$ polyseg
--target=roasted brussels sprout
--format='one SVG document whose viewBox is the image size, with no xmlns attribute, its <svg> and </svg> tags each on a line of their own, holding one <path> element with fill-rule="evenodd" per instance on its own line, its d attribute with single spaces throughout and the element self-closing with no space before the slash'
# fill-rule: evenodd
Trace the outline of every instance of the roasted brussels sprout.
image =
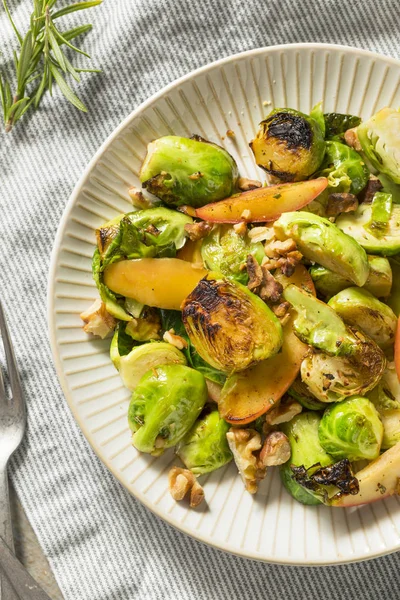
<svg viewBox="0 0 400 600">
<path fill-rule="evenodd" d="M 354 150 L 348 146 L 339 142 L 329 140 L 326 144 L 326 150 L 323 162 L 317 175 L 327 177 L 328 183 L 327 193 L 338 192 L 348 192 L 356 195 L 362 191 L 368 182 L 369 176 L 369 172 L 361 156 Z"/>
<path fill-rule="evenodd" d="M 290 396 L 296 400 L 305 408 L 312 410 L 318 410 L 325 409 L 326 404 L 320 401 L 311 393 L 306 384 L 302 382 L 299 375 L 290 387 L 287 392 Z"/>
<path fill-rule="evenodd" d="M 386 233 L 392 210 L 392 194 L 383 192 L 376 192 L 372 200 L 371 207 L 371 220 L 364 227 L 373 235 L 378 237 Z"/>
<path fill-rule="evenodd" d="M 323 402 L 337 402 L 353 395 L 364 395 L 377 385 L 385 369 L 386 363 L 385 356 L 382 351 L 370 338 L 366 338 L 360 331 L 352 330 L 354 342 L 351 354 L 340 356 L 332 356 L 325 352 L 314 353 L 304 359 L 301 366 L 301 378 L 315 397 Z"/>
<path fill-rule="evenodd" d="M 283 484 L 287 490 L 295 499 L 303 504 L 315 505 L 322 503 L 312 493 L 295 481 L 291 467 L 291 465 L 298 467 L 303 466 L 307 469 L 316 464 L 323 466 L 331 465 L 334 461 L 325 451 L 320 445 L 318 435 L 318 428 L 320 421 L 320 417 L 317 413 L 311 412 L 306 412 L 294 417 L 290 422 L 282 424 L 280 428 L 287 435 L 291 448 L 291 459 L 280 468 L 281 477 Z"/>
<path fill-rule="evenodd" d="M 355 287 L 349 287 L 331 298 L 328 303 L 345 322 L 360 329 L 380 346 L 381 348 L 386 349 L 393 345 L 397 323 L 397 319 L 391 308 L 363 289 Z"/>
<path fill-rule="evenodd" d="M 379 414 L 371 401 L 360 396 L 355 396 L 327 408 L 324 413 L 318 429 L 320 443 L 324 450 L 337 460 L 345 458 L 354 461 L 363 459 L 372 460 L 379 456 L 383 434 L 383 427 Z"/>
<path fill-rule="evenodd" d="M 371 204 L 362 203 L 354 213 L 349 213 L 340 215 L 335 223 L 343 232 L 352 237 L 368 252 L 384 256 L 391 256 L 400 252 L 400 205 L 395 204 L 392 207 L 391 215 L 384 232 L 371 233 L 369 226 L 372 219 L 372 209 Z"/>
<path fill-rule="evenodd" d="M 291 238 L 295 240 L 300 251 L 308 260 L 315 262 L 350 280 L 358 286 L 363 286 L 368 278 L 369 268 L 366 252 L 350 235 L 344 235 L 337 226 L 326 219 L 317 215 L 301 211 L 284 214 L 275 222 L 274 226 L 277 236 L 282 239 Z"/>
<path fill-rule="evenodd" d="M 348 114 L 332 113 L 324 113 L 325 129 L 325 138 L 328 140 L 340 141 L 341 143 L 344 139 L 344 133 L 349 129 L 356 127 L 362 122 L 360 117 Z"/>
<path fill-rule="evenodd" d="M 387 300 L 387 304 L 391 307 L 396 316 L 400 316 L 400 262 L 399 257 L 394 257 L 389 259 L 390 264 L 393 275 L 393 281 L 390 294 Z"/>
<path fill-rule="evenodd" d="M 218 410 L 213 410 L 198 420 L 177 445 L 176 452 L 187 468 L 197 475 L 201 475 L 215 470 L 221 467 L 227 463 L 233 458 L 227 441 L 226 434 L 230 427 L 219 415 Z"/>
<path fill-rule="evenodd" d="M 282 181 L 300 181 L 306 179 L 318 169 L 323 159 L 325 148 L 323 132 L 316 120 L 307 115 L 292 109 L 285 108 L 283 109 L 275 109 L 260 124 L 260 128 L 255 138 L 250 143 L 257 165 Z"/>
<path fill-rule="evenodd" d="M 383 257 L 378 256 L 368 255 L 369 269 L 369 274 L 366 282 L 363 288 L 371 293 L 378 298 L 386 298 L 390 293 L 392 285 L 392 270 L 388 259 Z M 326 268 L 319 265 L 314 265 L 310 267 L 309 272 L 314 282 L 317 291 L 323 296 L 328 299 L 352 285 L 350 281 Z"/>
<path fill-rule="evenodd" d="M 188 335 L 192 344 L 203 359 L 215 368 L 228 374 L 242 370 L 253 364 L 276 354 L 282 345 L 282 330 L 280 322 L 265 303 L 241 284 L 226 279 L 215 273 L 211 273 L 201 281 L 182 304 L 182 317 Z"/>
<path fill-rule="evenodd" d="M 163 207 L 157 207 L 129 213 L 120 217 L 117 225 L 114 220 L 104 225 L 96 231 L 98 246 L 101 255 L 103 268 L 111 263 L 128 258 L 133 259 L 151 257 L 174 257 L 178 249 L 182 248 L 187 238 L 185 231 L 185 225 L 193 223 L 192 218 L 180 212 Z"/>
<path fill-rule="evenodd" d="M 360 124 L 357 129 L 357 134 L 365 157 L 373 167 L 379 172 L 388 176 L 396 183 L 400 183 L 400 147 L 399 143 L 400 135 L 400 111 L 388 107 L 381 110 L 369 119 Z"/>
<path fill-rule="evenodd" d="M 387 367 L 380 382 L 372 391 L 368 393 L 368 397 L 373 403 L 381 418 L 384 430 L 382 442 L 382 449 L 386 449 L 390 448 L 400 441 L 400 382 L 396 372 L 394 363 L 388 363 Z"/>
<path fill-rule="evenodd" d="M 242 268 L 245 263 L 248 255 L 252 254 L 260 264 L 265 255 L 263 246 L 261 242 L 253 243 L 249 239 L 237 234 L 231 226 L 218 226 L 203 241 L 201 249 L 201 253 L 204 263 L 209 270 L 219 272 L 223 275 L 240 283 L 246 285 L 248 281 L 248 276 L 247 271 Z"/>
<path fill-rule="evenodd" d="M 236 190 L 238 175 L 237 165 L 231 155 L 221 147 L 195 136 L 191 139 L 177 136 L 164 136 L 148 144 L 147 153 L 140 172 L 140 179 L 144 188 L 167 204 L 176 206 L 187 205 L 198 207 L 231 196 Z"/>
<path fill-rule="evenodd" d="M 183 365 L 166 365 L 152 368 L 143 375 L 133 394 L 129 408 L 128 417 L 129 424 L 133 433 L 132 443 L 139 451 L 159 455 L 167 448 L 175 446 L 192 426 L 198 417 L 207 399 L 207 388 L 205 380 L 202 374 L 195 370 Z"/>
<path fill-rule="evenodd" d="M 114 365 L 118 371 L 125 386 L 132 391 L 136 388 L 141 378 L 148 370 L 164 364 L 181 365 L 186 365 L 186 359 L 182 352 L 172 345 L 164 342 L 151 342 L 129 348 L 126 333 L 121 344 L 121 331 L 118 330 L 114 335 L 110 349 L 110 356 Z"/>
<path fill-rule="evenodd" d="M 143 342 L 160 339 L 161 321 L 159 311 L 153 308 L 145 307 L 138 318 L 133 318 L 126 326 L 125 332 L 138 342 Z"/>
</svg>

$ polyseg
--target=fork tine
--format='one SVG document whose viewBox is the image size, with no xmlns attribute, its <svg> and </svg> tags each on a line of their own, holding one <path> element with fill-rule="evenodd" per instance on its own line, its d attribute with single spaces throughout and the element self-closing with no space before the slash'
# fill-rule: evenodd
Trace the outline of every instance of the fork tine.
<svg viewBox="0 0 400 600">
<path fill-rule="evenodd" d="M 6 358 L 9 378 L 12 394 L 13 401 L 18 404 L 20 409 L 24 410 L 24 405 L 20 380 L 16 361 L 4 314 L 1 302 L 0 303 L 0 332 L 2 336 Z"/>
<path fill-rule="evenodd" d="M 2 368 L 0 364 L 0 404 L 6 401 L 6 393 L 3 375 L 2 372 Z"/>
</svg>

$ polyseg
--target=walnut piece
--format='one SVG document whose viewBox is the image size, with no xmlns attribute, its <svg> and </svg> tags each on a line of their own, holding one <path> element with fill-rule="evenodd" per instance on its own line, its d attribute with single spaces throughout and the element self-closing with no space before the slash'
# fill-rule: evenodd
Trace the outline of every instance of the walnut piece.
<svg viewBox="0 0 400 600">
<path fill-rule="evenodd" d="M 248 179 L 249 178 L 240 177 L 238 181 L 238 186 L 241 191 L 248 191 L 254 189 L 261 188 L 263 183 L 259 182 L 261 181 Z"/>
<path fill-rule="evenodd" d="M 295 241 L 291 239 L 284 240 L 286 241 L 275 240 L 271 242 L 265 246 L 265 254 L 270 258 L 278 258 L 281 256 L 287 256 L 291 252 L 297 250 L 297 247 Z"/>
<path fill-rule="evenodd" d="M 284 301 L 279 304 L 272 306 L 272 310 L 277 317 L 279 318 L 283 318 L 287 313 L 290 307 L 290 305 L 288 302 Z"/>
<path fill-rule="evenodd" d="M 232 129 L 228 129 L 226 132 L 226 136 L 231 138 L 234 137 L 235 137 L 235 133 Z"/>
<path fill-rule="evenodd" d="M 247 233 L 247 225 L 243 220 L 242 222 L 234 224 L 233 227 L 234 230 L 236 234 L 242 236 L 240 237 L 245 237 L 245 236 Z"/>
<path fill-rule="evenodd" d="M 250 220 L 251 218 L 251 211 L 248 209 L 244 209 L 242 213 L 240 218 L 246 221 Z"/>
<path fill-rule="evenodd" d="M 263 266 L 261 268 L 263 276 L 262 283 L 259 290 L 259 294 L 260 298 L 266 302 L 276 303 L 280 301 L 283 290 L 282 284 L 275 280 L 275 279 L 267 267 Z"/>
<path fill-rule="evenodd" d="M 249 278 L 248 287 L 251 291 L 255 290 L 262 284 L 263 280 L 263 273 L 262 268 L 252 254 L 247 255 L 246 265 L 247 271 Z"/>
<path fill-rule="evenodd" d="M 145 197 L 141 190 L 135 187 L 131 187 L 128 191 L 128 193 L 131 199 L 132 203 L 135 208 L 142 209 L 147 209 L 152 207 L 152 203 L 149 199 Z"/>
<path fill-rule="evenodd" d="M 327 205 L 325 210 L 327 217 L 336 216 L 340 214 L 354 211 L 358 208 L 358 201 L 357 197 L 353 194 L 349 193 L 333 193 L 329 195 Z"/>
<path fill-rule="evenodd" d="M 344 137 L 345 143 L 349 146 L 353 148 L 358 152 L 362 150 L 362 148 L 358 138 L 357 132 L 357 128 L 356 127 L 350 129 L 345 132 Z"/>
<path fill-rule="evenodd" d="M 296 267 L 301 261 L 303 257 L 299 251 L 295 250 L 296 251 L 289 252 L 285 258 L 281 258 L 279 261 L 282 272 L 285 276 L 290 277 L 292 276 L 294 272 Z"/>
<path fill-rule="evenodd" d="M 283 432 L 277 431 L 273 431 L 267 435 L 259 456 L 259 465 L 262 467 L 282 465 L 289 460 L 291 453 L 290 443 L 287 437 Z"/>
<path fill-rule="evenodd" d="M 171 330 L 165 332 L 163 335 L 163 340 L 168 343 L 174 346 L 180 350 L 182 350 L 188 347 L 188 344 L 186 340 L 180 336 L 175 334 L 175 333 L 174 329 L 169 329 Z"/>
<path fill-rule="evenodd" d="M 382 190 L 383 186 L 379 179 L 375 175 L 370 175 L 367 185 L 361 193 L 359 197 L 360 202 L 371 203 L 376 192 Z"/>
<path fill-rule="evenodd" d="M 212 228 L 211 224 L 205 221 L 196 222 L 191 224 L 185 224 L 184 228 L 188 236 L 191 241 L 196 241 L 205 237 L 209 234 Z"/>
<path fill-rule="evenodd" d="M 168 478 L 169 482 L 169 490 L 172 496 L 177 501 L 181 501 L 190 491 L 190 507 L 195 508 L 204 500 L 204 491 L 202 487 L 198 482 L 194 474 L 190 470 L 178 467 L 172 467 L 169 472 Z"/>
<path fill-rule="evenodd" d="M 117 322 L 115 318 L 107 312 L 104 302 L 99 299 L 97 299 L 88 310 L 85 311 L 80 314 L 80 318 L 86 323 L 83 328 L 86 333 L 91 333 L 104 339 L 106 337 L 115 329 Z"/>
<path fill-rule="evenodd" d="M 276 425 L 290 421 L 294 417 L 302 412 L 302 408 L 301 404 L 294 400 L 290 400 L 287 402 L 283 402 L 276 407 L 267 412 L 265 419 L 269 425 Z"/>
<path fill-rule="evenodd" d="M 258 482 L 264 478 L 266 474 L 266 469 L 258 465 L 258 457 L 256 453 L 261 449 L 261 437 L 259 433 L 252 429 L 237 429 L 231 428 L 226 435 L 229 446 L 234 458 L 236 465 L 241 476 L 246 489 L 252 494 L 256 493 L 258 486 Z"/>
<path fill-rule="evenodd" d="M 249 237 L 253 243 L 267 241 L 271 240 L 274 236 L 274 231 L 272 227 L 261 226 L 257 226 L 252 228 L 249 232 Z"/>
</svg>

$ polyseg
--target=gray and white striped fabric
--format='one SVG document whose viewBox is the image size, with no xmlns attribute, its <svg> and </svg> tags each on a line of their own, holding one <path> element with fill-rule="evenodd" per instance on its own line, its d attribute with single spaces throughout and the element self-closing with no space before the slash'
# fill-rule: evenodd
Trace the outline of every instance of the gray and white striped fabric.
<svg viewBox="0 0 400 600">
<path fill-rule="evenodd" d="M 46 285 L 50 253 L 60 217 L 74 185 L 95 150 L 131 110 L 147 97 L 178 76 L 218 58 L 250 48 L 293 42 L 330 42 L 358 46 L 400 58 L 398 43 L 400 24 L 398 0 L 267 0 L 108 0 L 85 16 L 96 24 L 84 44 L 104 74 L 87 76 L 79 91 L 90 111 L 85 117 L 55 93 L 53 99 L 46 97 L 39 111 L 19 123 L 13 134 L 0 136 L 0 294 L 6 308 L 15 342 L 29 408 L 29 428 L 24 444 L 12 462 L 12 477 L 27 513 L 52 566 L 61 589 L 68 600 L 154 599 L 205 600 L 230 598 L 353 599 L 399 598 L 399 554 L 357 565 L 313 569 L 272 566 L 230 556 L 196 542 L 159 520 L 124 491 L 93 453 L 75 424 L 60 390 L 52 362 L 46 332 Z M 0 16 L 1 61 L 11 60 L 12 33 L 3 11 Z M 22 29 L 32 4 L 30 0 L 8 0 Z M 73 22 L 82 22 L 81 12 Z"/>
</svg>

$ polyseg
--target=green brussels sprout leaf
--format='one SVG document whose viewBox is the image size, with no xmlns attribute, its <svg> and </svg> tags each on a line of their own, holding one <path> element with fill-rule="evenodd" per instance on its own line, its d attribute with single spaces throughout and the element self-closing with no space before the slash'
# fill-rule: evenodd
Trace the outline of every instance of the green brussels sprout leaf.
<svg viewBox="0 0 400 600">
<path fill-rule="evenodd" d="M 310 117 L 315 120 L 318 124 L 323 136 L 325 137 L 326 135 L 326 125 L 325 116 L 323 113 L 322 106 L 322 102 L 319 102 L 314 106 L 310 112 Z"/>
<path fill-rule="evenodd" d="M 392 194 L 381 192 L 376 192 L 373 198 L 371 206 L 371 219 L 368 223 L 364 225 L 365 229 L 375 236 L 377 237 L 384 236 L 391 216 L 392 208 Z"/>
<path fill-rule="evenodd" d="M 291 465 L 294 480 L 301 486 L 315 495 L 322 502 L 329 505 L 336 498 L 345 495 L 356 495 L 359 491 L 359 484 L 358 480 L 354 475 L 349 459 L 343 459 L 329 466 L 321 467 L 318 463 L 312 466 L 307 469 L 303 466 L 296 467 Z"/>
<path fill-rule="evenodd" d="M 344 141 L 344 133 L 349 129 L 356 127 L 362 122 L 360 117 L 348 114 L 332 113 L 324 113 L 325 129 L 325 138 L 328 140 L 332 140 L 342 142 Z"/>
<path fill-rule="evenodd" d="M 326 150 L 323 162 L 317 175 L 327 177 L 328 179 L 328 187 L 325 194 L 336 192 L 348 192 L 356 195 L 362 191 L 367 184 L 369 179 L 369 172 L 361 156 L 352 148 L 339 142 L 329 140 L 326 144 Z"/>
<path fill-rule="evenodd" d="M 303 407 L 308 409 L 317 411 L 326 408 L 326 404 L 318 400 L 310 391 L 306 385 L 302 382 L 300 377 L 297 377 L 296 379 L 290 387 L 287 392 L 290 396 L 299 402 Z"/>
<path fill-rule="evenodd" d="M 360 124 L 357 129 L 357 134 L 365 157 L 375 170 L 387 176 L 395 183 L 400 184 L 400 148 L 399 144 L 400 134 L 400 112 L 392 108 L 384 108 L 367 120 Z"/>
</svg>

